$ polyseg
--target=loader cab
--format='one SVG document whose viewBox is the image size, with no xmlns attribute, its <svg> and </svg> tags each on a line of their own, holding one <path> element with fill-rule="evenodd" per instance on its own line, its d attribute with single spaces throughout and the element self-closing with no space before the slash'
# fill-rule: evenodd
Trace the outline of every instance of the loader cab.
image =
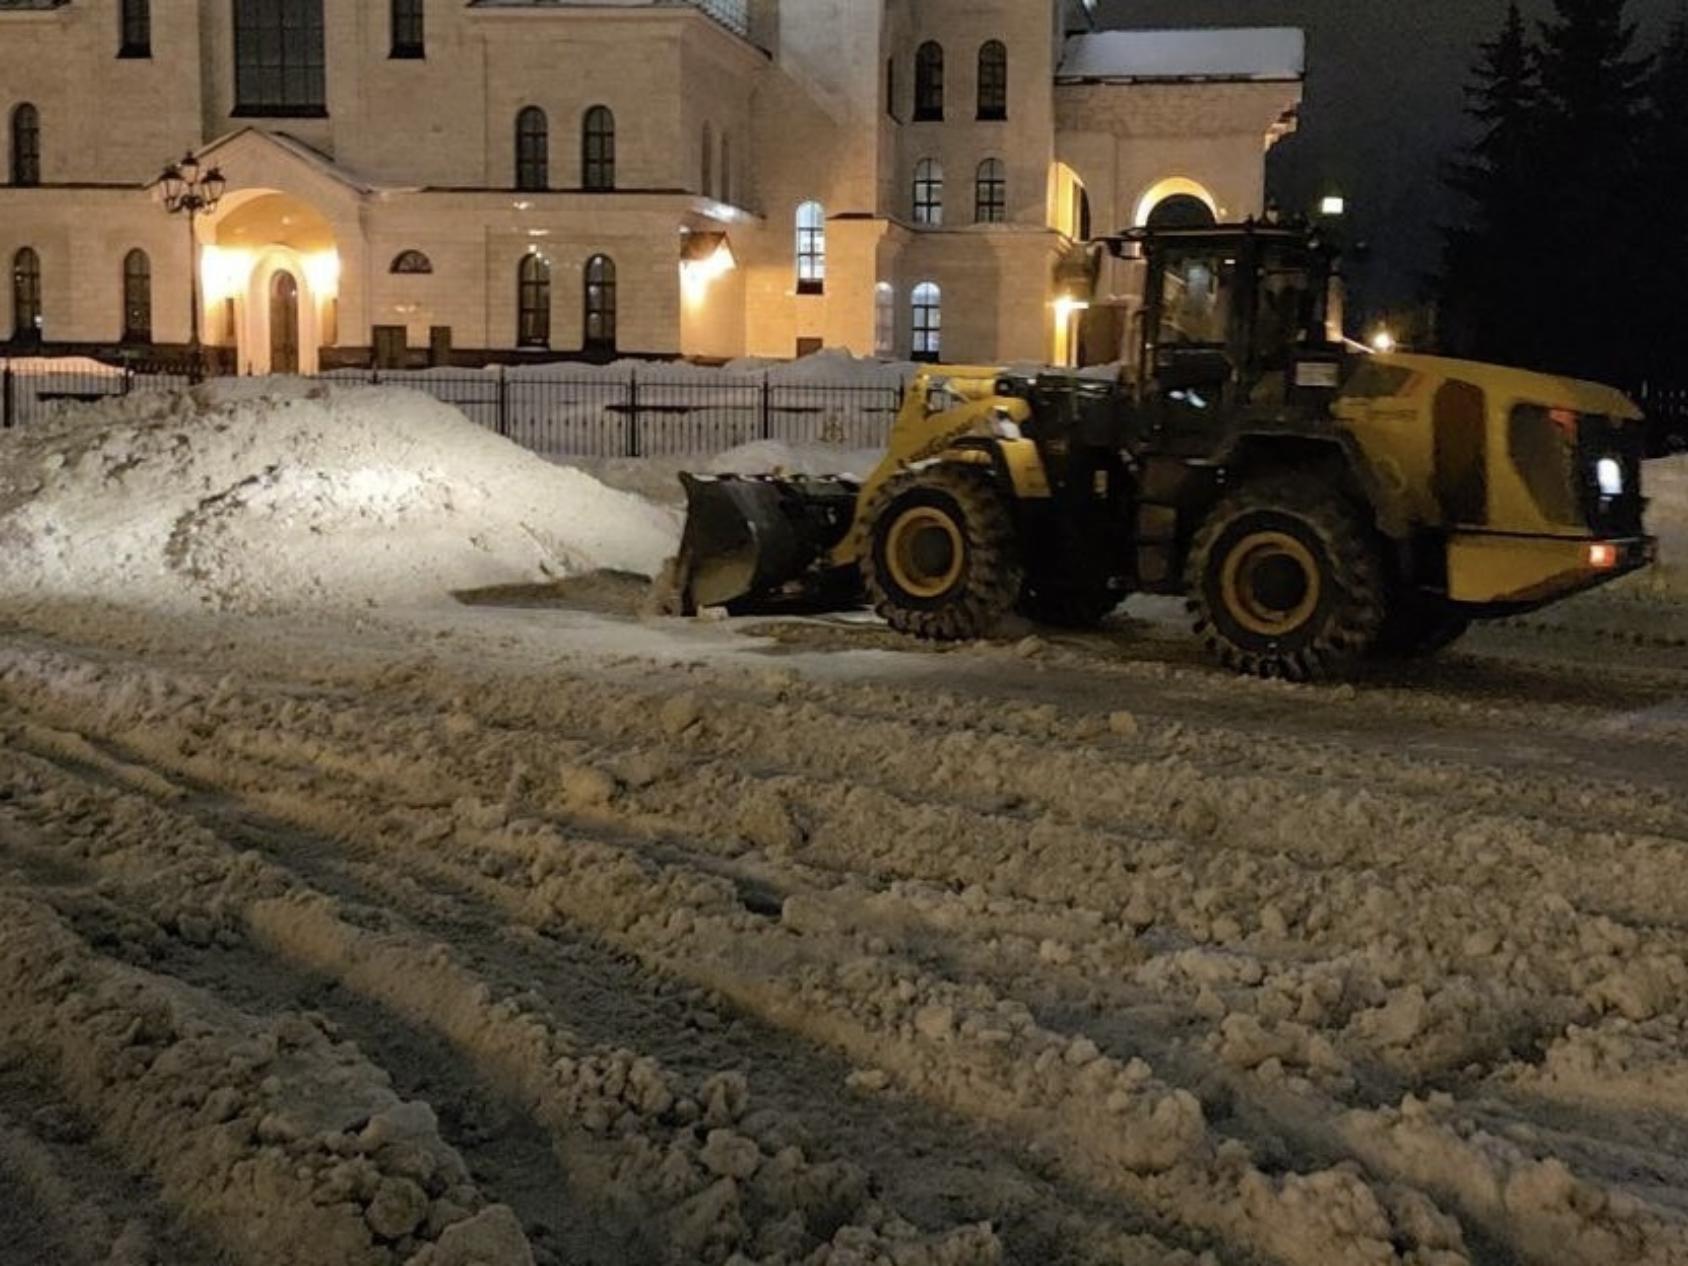
<svg viewBox="0 0 1688 1266">
<path fill-rule="evenodd" d="M 1241 413 L 1252 410 L 1273 411 L 1319 403 L 1306 396 L 1307 385 L 1336 387 L 1342 350 L 1327 339 L 1327 326 L 1335 273 L 1335 253 L 1306 229 L 1250 223 L 1234 226 L 1142 229 L 1108 242 L 1115 254 L 1139 256 L 1147 263 L 1146 289 L 1136 351 L 1136 403 L 1144 422 L 1169 451 L 1196 455 L 1214 448 Z"/>
</svg>

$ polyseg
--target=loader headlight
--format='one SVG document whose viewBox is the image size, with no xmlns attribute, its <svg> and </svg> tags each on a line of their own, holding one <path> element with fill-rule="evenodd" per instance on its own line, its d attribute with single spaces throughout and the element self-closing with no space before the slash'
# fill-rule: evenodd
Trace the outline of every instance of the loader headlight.
<svg viewBox="0 0 1688 1266">
<path fill-rule="evenodd" d="M 1626 480 L 1622 464 L 1617 458 L 1601 458 L 1596 464 L 1596 475 L 1598 488 L 1603 497 L 1614 498 L 1622 496 L 1625 491 Z"/>
</svg>

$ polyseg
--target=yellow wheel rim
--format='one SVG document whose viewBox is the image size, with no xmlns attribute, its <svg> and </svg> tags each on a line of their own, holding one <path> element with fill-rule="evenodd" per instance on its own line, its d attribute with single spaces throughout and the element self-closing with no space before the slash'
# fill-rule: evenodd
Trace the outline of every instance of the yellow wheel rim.
<svg viewBox="0 0 1688 1266">
<path fill-rule="evenodd" d="M 965 543 L 960 529 L 951 516 L 934 507 L 920 506 L 903 511 L 893 522 L 887 534 L 885 555 L 892 578 L 904 592 L 921 599 L 935 599 L 950 591 L 960 579 L 965 563 Z"/>
<path fill-rule="evenodd" d="M 1297 630 L 1313 616 L 1322 598 L 1322 579 L 1318 563 L 1311 550 L 1295 536 L 1280 532 L 1258 532 L 1242 538 L 1227 554 L 1220 578 L 1221 592 L 1226 608 L 1237 623 L 1256 635 L 1279 638 Z"/>
</svg>

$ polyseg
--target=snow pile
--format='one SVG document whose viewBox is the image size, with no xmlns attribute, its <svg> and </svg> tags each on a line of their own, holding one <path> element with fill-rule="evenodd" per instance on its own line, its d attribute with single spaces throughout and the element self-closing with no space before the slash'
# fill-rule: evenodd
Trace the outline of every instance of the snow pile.
<svg viewBox="0 0 1688 1266">
<path fill-rule="evenodd" d="M 1643 474 L 1643 489 L 1649 500 L 1646 529 L 1660 540 L 1660 560 L 1658 566 L 1647 573 L 1647 587 L 1655 592 L 1679 594 L 1688 590 L 1688 455 L 1648 463 Z"/>
<path fill-rule="evenodd" d="M 611 569 L 654 574 L 675 548 L 679 522 L 673 512 L 604 486 L 579 471 L 557 468 L 466 420 L 457 410 L 406 390 L 313 385 L 297 380 L 213 384 L 182 394 L 143 394 L 60 411 L 43 423 L 0 436 L 0 596 L 93 597 L 133 602 L 259 611 L 318 605 L 418 603 L 458 590 Z"/>
</svg>

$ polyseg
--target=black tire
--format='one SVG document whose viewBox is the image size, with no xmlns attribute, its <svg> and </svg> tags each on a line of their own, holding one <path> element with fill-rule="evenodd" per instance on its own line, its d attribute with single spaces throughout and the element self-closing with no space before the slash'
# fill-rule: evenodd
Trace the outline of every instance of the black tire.
<svg viewBox="0 0 1688 1266">
<path fill-rule="evenodd" d="M 895 629 L 927 640 L 954 641 L 975 639 L 989 634 L 1013 607 L 1024 580 L 1017 535 L 1009 509 L 987 473 L 963 466 L 941 465 L 895 477 L 881 492 L 868 512 L 869 549 L 862 565 L 871 605 Z"/>
<path fill-rule="evenodd" d="M 1223 665 L 1244 674 L 1297 681 L 1327 680 L 1351 675 L 1377 642 L 1385 619 L 1385 581 L 1374 532 L 1348 501 L 1320 480 L 1288 474 L 1255 479 L 1217 505 L 1198 533 L 1191 548 L 1187 582 L 1195 628 L 1210 653 Z"/>
<path fill-rule="evenodd" d="M 1095 628 L 1122 603 L 1124 595 L 1103 584 L 1088 585 L 1042 581 L 1030 577 L 1026 582 L 1017 606 L 1020 613 L 1032 621 L 1057 628 L 1078 630 Z"/>
<path fill-rule="evenodd" d="M 1469 631 L 1472 620 L 1441 600 L 1406 591 L 1396 595 L 1391 601 L 1375 647 L 1375 654 L 1381 658 L 1428 658 L 1451 646 Z"/>
</svg>

